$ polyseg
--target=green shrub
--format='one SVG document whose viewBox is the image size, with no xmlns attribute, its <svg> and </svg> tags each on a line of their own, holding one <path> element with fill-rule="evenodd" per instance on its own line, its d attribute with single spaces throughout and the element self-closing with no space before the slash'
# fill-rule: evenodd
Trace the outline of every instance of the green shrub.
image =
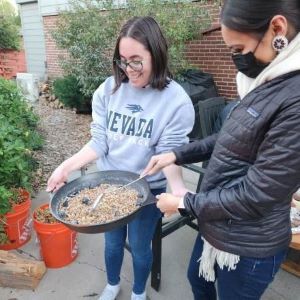
<svg viewBox="0 0 300 300">
<path fill-rule="evenodd" d="M 1 109 L 0 114 L 0 119 L 4 119 L 8 121 L 9 125 L 14 126 L 21 136 L 25 146 L 31 150 L 36 150 L 41 148 L 43 143 L 41 136 L 37 133 L 36 129 L 38 122 L 38 118 L 36 114 L 34 114 L 32 108 L 28 106 L 21 93 L 14 82 L 0 78 L 0 105 Z"/>
<path fill-rule="evenodd" d="M 9 200 L 14 195 L 8 189 L 3 186 L 0 186 L 0 245 L 5 244 L 8 242 L 8 238 L 5 229 L 5 220 L 6 222 L 5 214 L 11 210 L 11 204 Z"/>
<path fill-rule="evenodd" d="M 0 160 L 1 164 L 0 173 L 0 180 L 1 184 L 8 188 L 15 187 L 21 187 L 30 188 L 29 179 L 31 170 L 31 166 L 27 158 L 31 151 L 26 147 L 22 136 L 27 133 L 23 133 L 22 130 L 17 128 L 4 119 L 0 117 Z"/>
<path fill-rule="evenodd" d="M 10 211 L 11 207 L 9 200 L 12 196 L 13 194 L 3 186 L 0 186 L 0 216 L 5 214 Z"/>
<path fill-rule="evenodd" d="M 43 140 L 37 130 L 37 125 L 38 119 L 26 102 L 14 82 L 0 78 L 0 105 L 1 109 L 0 114 L 0 181 L 1 185 L 8 189 L 22 187 L 30 190 L 33 171 L 34 166 L 32 152 L 37 149 L 42 148 Z"/>
<path fill-rule="evenodd" d="M 87 104 L 91 101 L 87 100 L 87 97 L 82 94 L 78 81 L 75 76 L 66 76 L 64 77 L 55 79 L 53 83 L 53 91 L 55 96 L 59 98 L 59 99 L 65 106 L 73 108 L 79 109 L 85 104 Z"/>
<path fill-rule="evenodd" d="M 0 78 L 0 168 L 0 244 L 4 244 L 8 242 L 7 236 L 5 230 L 5 214 L 10 211 L 12 205 L 18 198 L 18 188 L 24 188 L 31 191 L 31 181 L 34 169 L 36 165 L 33 156 L 33 150 L 40 149 L 43 143 L 43 139 L 37 131 L 38 118 L 33 112 L 24 99 L 14 82 Z"/>
<path fill-rule="evenodd" d="M 202 29 L 208 26 L 209 20 L 207 9 L 202 7 L 198 4 L 191 3 L 191 1 L 165 0 L 126 0 L 126 6 L 121 8 L 115 6 L 112 0 L 101 1 L 85 0 L 69 0 L 69 6 L 70 10 L 60 14 L 57 29 L 53 32 L 53 36 L 58 46 L 63 49 L 67 50 L 68 55 L 61 57 L 61 65 L 66 74 L 71 74 L 77 78 L 81 87 L 83 94 L 87 95 L 91 95 L 96 89 L 107 77 L 111 75 L 112 55 L 115 44 L 116 38 L 123 23 L 130 18 L 134 16 L 144 16 L 148 15 L 154 17 L 161 26 L 168 40 L 169 45 L 170 61 L 171 71 L 175 74 L 189 66 L 184 55 L 185 43 L 199 36 Z"/>
<path fill-rule="evenodd" d="M 11 1 L 5 0 L 1 0 L 0 4 L 0 49 L 15 49 L 15 50 L 19 49 L 20 45 L 20 22 L 19 24 L 20 19 L 19 16 L 17 16 L 15 11 L 13 7 L 10 2 Z"/>
</svg>

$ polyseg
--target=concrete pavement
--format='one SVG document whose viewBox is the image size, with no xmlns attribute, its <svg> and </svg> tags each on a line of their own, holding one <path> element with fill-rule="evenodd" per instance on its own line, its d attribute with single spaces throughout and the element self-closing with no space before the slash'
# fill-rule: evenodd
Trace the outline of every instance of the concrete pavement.
<svg viewBox="0 0 300 300">
<path fill-rule="evenodd" d="M 79 254 L 75 261 L 68 266 L 58 269 L 48 269 L 35 291 L 27 290 L 20 290 L 8 288 L 0 288 L 0 300 L 61 300 L 98 299 L 100 293 L 106 283 L 106 277 L 104 260 L 103 255 L 103 245 L 104 243 L 103 234 L 79 234 Z M 162 274 L 161 287 L 159 292 L 154 291 L 148 281 L 147 294 L 149 299 L 154 300 L 186 300 L 193 299 L 190 287 L 186 278 L 186 270 L 190 255 L 196 235 L 196 232 L 188 226 L 184 226 L 163 239 L 162 268 Z M 261 300 L 300 300 L 300 279 L 282 270 L 280 270 L 275 279 Z M 132 273 L 131 256 L 126 250 L 121 275 L 121 293 L 117 300 L 129 300 L 131 292 L 133 274 Z M 39 258 L 39 250 L 34 231 L 31 241 L 20 249 L 24 256 Z M 190 171 L 184 169 L 184 176 L 187 186 L 194 191 L 198 177 Z M 49 201 L 49 197 L 46 192 L 40 191 L 33 200 L 33 209 L 38 206 Z M 70 179 L 76 178 L 81 173 L 75 172 Z M 95 167 L 91 166 L 87 172 L 95 171 Z"/>
</svg>

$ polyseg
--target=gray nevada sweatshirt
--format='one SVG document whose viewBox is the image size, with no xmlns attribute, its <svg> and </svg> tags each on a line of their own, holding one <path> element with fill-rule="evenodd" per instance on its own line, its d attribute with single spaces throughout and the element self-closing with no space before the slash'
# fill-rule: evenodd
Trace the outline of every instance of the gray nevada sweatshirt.
<svg viewBox="0 0 300 300">
<path fill-rule="evenodd" d="M 149 161 L 152 155 L 170 151 L 174 148 L 188 142 L 187 134 L 191 131 L 194 123 L 194 109 L 191 100 L 181 86 L 172 80 L 169 85 L 161 91 L 154 89 L 149 86 L 144 88 L 135 88 L 129 83 L 123 83 L 118 90 L 114 93 L 111 93 L 115 85 L 114 77 L 110 77 L 94 92 L 92 105 L 93 109 L 93 120 L 91 124 L 91 133 L 92 137 L 88 145 L 95 150 L 99 158 L 96 164 L 100 170 L 122 170 L 129 171 L 140 174 Z M 166 186 L 166 181 L 162 172 L 145 178 L 149 183 L 151 188 L 158 188 Z"/>
</svg>

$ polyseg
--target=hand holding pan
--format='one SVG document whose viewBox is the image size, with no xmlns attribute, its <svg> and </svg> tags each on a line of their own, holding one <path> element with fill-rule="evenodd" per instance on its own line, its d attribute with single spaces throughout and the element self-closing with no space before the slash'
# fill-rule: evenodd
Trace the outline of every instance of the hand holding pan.
<svg viewBox="0 0 300 300">
<path fill-rule="evenodd" d="M 49 207 L 54 217 L 65 225 L 73 230 L 84 233 L 99 233 L 109 231 L 126 224 L 131 221 L 140 210 L 144 206 L 155 203 L 158 200 L 151 194 L 149 186 L 147 182 L 144 178 L 140 178 L 139 175 L 131 172 L 123 171 L 117 171 L 113 170 L 111 171 L 102 171 L 89 174 L 74 180 L 61 187 L 51 198 Z M 139 193 L 140 197 L 137 202 L 137 209 L 131 213 L 122 218 L 105 223 L 86 225 L 88 224 L 75 224 L 67 221 L 62 218 L 59 213 L 59 208 L 64 199 L 71 194 L 77 193 L 86 188 L 93 188 L 102 184 L 122 185 L 122 187 L 131 182 L 131 187 Z"/>
</svg>

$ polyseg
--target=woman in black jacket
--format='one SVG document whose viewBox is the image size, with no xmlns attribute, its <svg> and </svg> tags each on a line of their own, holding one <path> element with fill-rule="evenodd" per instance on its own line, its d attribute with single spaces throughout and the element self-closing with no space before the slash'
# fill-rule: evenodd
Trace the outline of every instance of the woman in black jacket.
<svg viewBox="0 0 300 300">
<path fill-rule="evenodd" d="M 292 194 L 298 189 L 300 181 L 300 16 L 300 1 L 290 0 L 226 0 L 223 6 L 221 16 L 223 39 L 231 51 L 233 61 L 238 69 L 237 86 L 241 101 L 230 113 L 219 134 L 178 148 L 171 153 L 167 153 L 153 157 L 144 172 L 151 174 L 173 162 L 179 165 L 210 159 L 199 194 L 187 193 L 182 199 L 169 194 L 161 194 L 157 205 L 164 213 L 171 214 L 179 210 L 197 217 L 200 232 L 195 244 L 188 271 L 188 277 L 192 287 L 195 299 L 216 299 L 215 280 L 219 279 L 217 285 L 219 299 L 229 300 L 240 299 L 259 299 L 275 275 L 284 259 L 291 239 L 290 218 L 290 206 Z"/>
</svg>

